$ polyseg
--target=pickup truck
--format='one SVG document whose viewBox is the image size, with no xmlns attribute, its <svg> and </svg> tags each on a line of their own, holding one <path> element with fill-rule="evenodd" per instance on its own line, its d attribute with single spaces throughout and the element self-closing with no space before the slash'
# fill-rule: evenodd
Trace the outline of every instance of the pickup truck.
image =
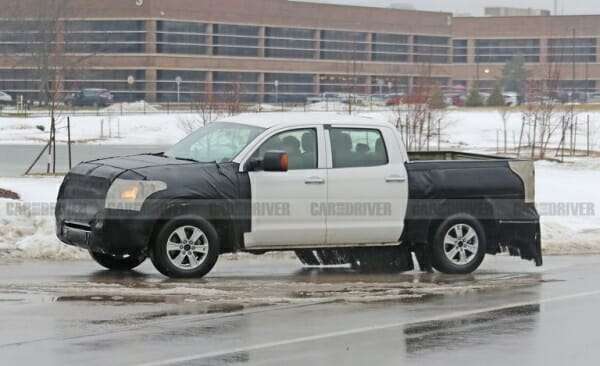
<svg viewBox="0 0 600 366">
<path fill-rule="evenodd" d="M 422 270 L 458 274 L 471 273 L 479 267 L 486 254 L 508 253 L 542 265 L 539 217 L 534 204 L 534 167 L 532 162 L 454 152 L 406 152 L 400 133 L 390 123 L 361 117 L 326 113 L 273 113 L 234 116 L 201 128 L 164 153 L 107 158 L 81 163 L 66 176 L 60 188 L 56 209 L 57 237 L 66 244 L 88 249 L 93 259 L 106 268 L 114 270 L 132 270 L 150 257 L 156 269 L 168 277 L 181 278 L 202 277 L 211 271 L 221 253 L 242 252 L 261 254 L 271 251 L 294 251 L 303 263 L 311 265 L 351 265 L 358 269 L 404 271 L 414 269 L 413 252 Z"/>
</svg>

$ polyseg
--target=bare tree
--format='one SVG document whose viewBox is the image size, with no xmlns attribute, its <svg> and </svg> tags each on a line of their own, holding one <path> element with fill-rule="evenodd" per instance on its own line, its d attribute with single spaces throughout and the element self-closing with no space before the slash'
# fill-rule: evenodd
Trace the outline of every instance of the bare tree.
<svg viewBox="0 0 600 366">
<path fill-rule="evenodd" d="M 404 139 L 405 145 L 409 151 L 420 151 L 424 149 L 430 141 L 432 128 L 429 104 L 434 88 L 434 84 L 432 78 L 432 65 L 430 62 L 421 64 L 411 92 L 405 98 L 405 104 L 399 102 L 395 110 L 396 126 L 398 127 Z"/>
<path fill-rule="evenodd" d="M 565 110 L 560 108 L 558 99 L 556 97 L 558 94 L 559 83 L 561 79 L 561 65 L 557 63 L 549 63 L 544 74 L 539 81 L 528 81 L 526 88 L 526 98 L 525 119 L 529 125 L 530 133 L 531 155 L 532 159 L 545 159 L 549 145 L 554 136 L 561 130 L 565 115 Z M 575 115 L 571 112 L 571 119 Z"/>
<path fill-rule="evenodd" d="M 497 110 L 500 116 L 502 121 L 503 135 L 503 152 L 506 154 L 508 151 L 508 123 L 512 114 L 512 111 L 510 107 L 505 106 L 503 107 L 498 107 L 498 109 Z"/>
<path fill-rule="evenodd" d="M 187 134 L 191 134 L 192 132 L 209 124 L 224 116 L 226 114 L 222 107 L 216 102 L 211 87 L 207 85 L 204 93 L 197 103 L 194 104 L 195 114 L 188 116 L 179 117 L 179 128 Z"/>
<path fill-rule="evenodd" d="M 348 58 L 345 64 L 346 82 L 345 88 L 347 101 L 346 100 L 348 114 L 352 114 L 354 106 L 358 103 L 358 96 L 360 75 L 359 52 L 357 44 L 354 42 L 350 42 L 346 44 Z"/>
</svg>

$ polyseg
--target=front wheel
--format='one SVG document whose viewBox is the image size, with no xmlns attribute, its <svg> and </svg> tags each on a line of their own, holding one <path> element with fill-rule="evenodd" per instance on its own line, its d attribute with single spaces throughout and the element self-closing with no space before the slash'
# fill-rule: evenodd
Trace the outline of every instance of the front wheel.
<svg viewBox="0 0 600 366">
<path fill-rule="evenodd" d="M 474 272 L 481 264 L 484 258 L 486 251 L 486 242 L 484 230 L 480 223 L 472 217 L 465 215 L 457 215 L 448 219 L 439 226 L 435 234 L 431 248 L 432 254 L 432 263 L 434 268 L 440 272 L 448 274 L 468 274 Z"/>
<path fill-rule="evenodd" d="M 90 250 L 89 252 L 91 256 L 97 263 L 106 268 L 110 270 L 125 271 L 131 270 L 139 266 L 145 261 L 146 257 L 139 255 L 137 256 L 119 257 L 101 253 Z"/>
<path fill-rule="evenodd" d="M 182 218 L 169 221 L 162 227 L 151 248 L 151 259 L 157 270 L 166 276 L 173 278 L 201 278 L 211 271 L 218 259 L 220 248 L 218 235 L 215 229 L 208 221 L 198 218 Z"/>
</svg>

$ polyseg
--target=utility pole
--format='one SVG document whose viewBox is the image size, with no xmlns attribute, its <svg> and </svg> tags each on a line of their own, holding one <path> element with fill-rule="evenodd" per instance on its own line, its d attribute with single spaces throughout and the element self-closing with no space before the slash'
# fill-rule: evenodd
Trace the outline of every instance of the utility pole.
<svg viewBox="0 0 600 366">
<path fill-rule="evenodd" d="M 571 103 L 573 104 L 575 100 L 575 93 L 576 71 L 576 30 L 575 26 L 572 30 L 573 35 L 572 42 L 572 83 L 571 98 Z"/>
</svg>

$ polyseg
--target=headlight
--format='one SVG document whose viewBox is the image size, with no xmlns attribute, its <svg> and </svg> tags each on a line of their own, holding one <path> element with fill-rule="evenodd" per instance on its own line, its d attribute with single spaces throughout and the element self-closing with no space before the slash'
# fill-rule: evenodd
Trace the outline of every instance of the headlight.
<svg viewBox="0 0 600 366">
<path fill-rule="evenodd" d="M 136 211 L 140 211 L 146 199 L 153 194 L 167 189 L 167 184 L 161 181 L 138 181 L 132 180 L 116 179 L 112 184 L 108 191 L 105 203 L 105 208 L 112 209 Z"/>
</svg>

